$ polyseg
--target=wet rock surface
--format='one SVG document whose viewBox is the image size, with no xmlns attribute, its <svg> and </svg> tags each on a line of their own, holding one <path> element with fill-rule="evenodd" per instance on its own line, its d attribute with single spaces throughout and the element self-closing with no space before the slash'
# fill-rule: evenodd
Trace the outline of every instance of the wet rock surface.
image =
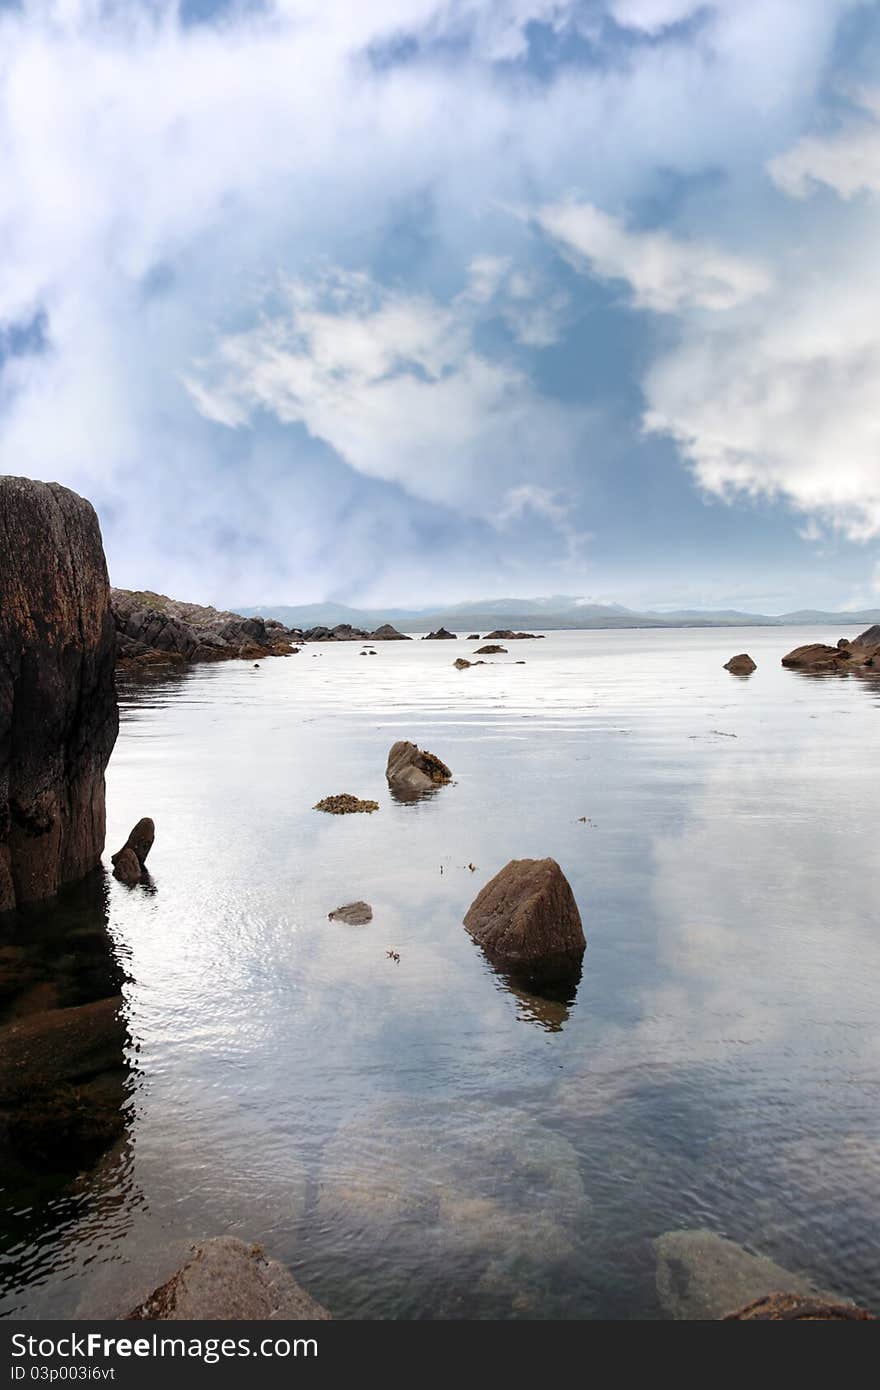
<svg viewBox="0 0 880 1390">
<path fill-rule="evenodd" d="M 874 1320 L 873 1315 L 853 1305 L 795 1294 L 777 1293 L 758 1299 L 742 1308 L 725 1315 L 724 1320 L 779 1320 L 783 1321 L 806 1320 Z"/>
<path fill-rule="evenodd" d="M 854 639 L 840 639 L 835 648 L 821 643 L 806 644 L 795 649 L 782 658 L 782 665 L 789 668 L 818 672 L 851 671 L 880 672 L 880 625 L 873 625 Z"/>
<path fill-rule="evenodd" d="M 223 1236 L 197 1244 L 185 1265 L 129 1314 L 130 1320 L 328 1320 L 330 1316 L 326 1309 L 301 1288 L 287 1269 L 267 1256 L 261 1248 L 230 1236 Z"/>
<path fill-rule="evenodd" d="M 836 1301 L 833 1295 L 820 1294 L 810 1279 L 786 1269 L 766 1257 L 752 1254 L 736 1243 L 709 1230 L 695 1229 L 668 1232 L 654 1240 L 657 1291 L 665 1311 L 673 1318 L 693 1320 L 722 1318 L 754 1301 L 783 1293 L 788 1296 L 816 1297 Z"/>
<path fill-rule="evenodd" d="M 116 646 L 106 565 L 97 517 L 90 503 L 61 485 L 0 476 L 0 525 L 5 539 L 0 573 L 0 911 L 54 895 L 62 885 L 82 878 L 98 864 L 105 843 L 104 772 L 117 735 L 118 717 L 113 674 Z"/>
<path fill-rule="evenodd" d="M 579 911 L 569 884 L 556 860 L 548 858 L 539 860 L 512 860 L 480 891 L 464 918 L 465 927 L 493 964 L 501 967 L 513 976 L 539 985 L 579 977 L 586 945 Z"/>
<path fill-rule="evenodd" d="M 398 741 L 390 749 L 386 767 L 386 778 L 389 786 L 396 794 L 404 796 L 429 792 L 449 782 L 452 776 L 450 769 L 435 754 L 418 748 L 414 743 L 407 741 Z"/>
</svg>

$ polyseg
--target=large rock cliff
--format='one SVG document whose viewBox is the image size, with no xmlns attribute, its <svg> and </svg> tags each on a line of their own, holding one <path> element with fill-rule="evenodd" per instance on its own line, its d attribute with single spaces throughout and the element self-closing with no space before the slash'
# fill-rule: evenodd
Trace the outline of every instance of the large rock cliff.
<svg viewBox="0 0 880 1390">
<path fill-rule="evenodd" d="M 62 884 L 82 877 L 99 863 L 105 836 L 104 772 L 117 735 L 118 717 L 113 674 L 116 644 L 106 564 L 97 516 L 88 502 L 59 484 L 0 476 L 0 832 L 0 911 L 54 894 Z"/>
</svg>

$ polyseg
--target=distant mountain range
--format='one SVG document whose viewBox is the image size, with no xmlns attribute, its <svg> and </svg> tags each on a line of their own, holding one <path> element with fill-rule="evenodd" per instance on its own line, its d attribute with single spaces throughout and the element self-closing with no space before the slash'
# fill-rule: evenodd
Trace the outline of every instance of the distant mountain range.
<svg viewBox="0 0 880 1390">
<path fill-rule="evenodd" d="M 290 627 L 302 629 L 346 623 L 369 631 L 388 621 L 405 632 L 433 630 L 443 626 L 454 631 L 505 628 L 517 630 L 531 626 L 542 630 L 630 628 L 778 626 L 794 625 L 869 626 L 880 621 L 880 609 L 840 612 L 804 610 L 773 616 L 729 610 L 634 611 L 618 604 L 593 604 L 572 596 L 556 595 L 544 598 L 521 599 L 505 598 L 464 602 L 440 608 L 400 608 L 362 609 L 335 603 L 243 607 L 235 610 L 243 615 L 277 619 Z"/>
</svg>

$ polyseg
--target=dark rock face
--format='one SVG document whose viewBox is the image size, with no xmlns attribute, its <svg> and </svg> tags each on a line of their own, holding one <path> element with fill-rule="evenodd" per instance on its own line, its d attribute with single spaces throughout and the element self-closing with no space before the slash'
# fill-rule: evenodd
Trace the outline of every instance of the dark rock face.
<svg viewBox="0 0 880 1390">
<path fill-rule="evenodd" d="M 474 633 L 475 634 L 470 634 L 467 640 L 471 641 L 472 640 L 480 640 L 480 634 Z"/>
<path fill-rule="evenodd" d="M 724 1320 L 874 1320 L 873 1315 L 854 1305 L 827 1301 L 821 1298 L 787 1293 L 773 1293 L 756 1300 L 734 1312 L 725 1315 Z"/>
<path fill-rule="evenodd" d="M 743 653 L 733 656 L 725 665 L 725 669 L 736 675 L 749 675 L 757 668 L 756 664 L 748 654 Z"/>
<path fill-rule="evenodd" d="M 112 861 L 115 865 L 124 851 L 132 851 L 142 869 L 155 840 L 155 826 L 153 820 L 148 817 L 143 817 L 133 828 L 122 850 L 112 856 Z"/>
<path fill-rule="evenodd" d="M 522 978 L 544 983 L 579 976 L 586 943 L 579 912 L 570 886 L 557 862 L 551 858 L 539 860 L 511 860 L 479 893 L 465 916 L 464 925 L 493 963 Z"/>
<path fill-rule="evenodd" d="M 437 630 L 428 634 L 421 640 L 457 640 L 457 635 L 449 631 L 443 627 Z"/>
<path fill-rule="evenodd" d="M 537 634 L 522 632 L 516 632 L 512 630 L 496 630 L 487 634 L 485 640 L 497 639 L 506 640 L 527 640 L 525 639 L 537 640 Z"/>
<path fill-rule="evenodd" d="M 389 640 L 413 640 L 409 636 L 398 631 L 390 624 L 383 624 L 370 635 L 372 641 Z"/>
<path fill-rule="evenodd" d="M 434 754 L 420 749 L 413 743 L 406 741 L 398 741 L 391 747 L 386 768 L 386 777 L 389 786 L 396 794 L 406 796 L 419 795 L 431 791 L 451 780 L 452 774 L 449 768 Z"/>
<path fill-rule="evenodd" d="M 104 772 L 117 735 L 118 716 L 113 675 L 116 645 L 106 565 L 97 517 L 89 503 L 63 486 L 6 476 L 0 479 L 0 514 L 5 552 L 0 570 L 0 911 L 55 894 L 64 883 L 81 878 L 97 865 L 104 846 L 105 826 Z"/>
<path fill-rule="evenodd" d="M 192 662 L 240 659 L 256 660 L 272 655 L 288 655 L 293 634 L 280 623 L 258 617 L 246 617 L 176 600 L 149 591 L 137 592 L 113 589 L 112 594 L 112 612 L 117 631 L 119 664 L 124 668 L 143 668 L 160 665 L 183 665 Z"/>
<path fill-rule="evenodd" d="M 120 881 L 130 886 L 138 884 L 141 880 L 143 872 L 142 866 L 135 853 L 132 849 L 126 846 L 113 857 L 113 875 Z"/>
<path fill-rule="evenodd" d="M 835 647 L 819 644 L 807 644 L 797 648 L 782 658 L 782 666 L 816 672 L 862 670 L 868 672 L 880 671 L 880 625 L 874 625 L 853 640 L 841 639 Z"/>
<path fill-rule="evenodd" d="M 330 1320 L 330 1314 L 297 1284 L 287 1269 L 267 1257 L 258 1245 L 248 1245 L 230 1235 L 203 1242 L 195 1247 L 191 1258 L 171 1279 L 157 1289 L 128 1316 L 133 1320 Z"/>
<path fill-rule="evenodd" d="M 302 633 L 302 640 L 326 642 L 335 641 L 368 641 L 413 640 L 404 634 L 400 633 L 390 624 L 384 624 L 371 633 L 342 622 L 331 629 L 324 626 L 316 626 Z"/>
</svg>

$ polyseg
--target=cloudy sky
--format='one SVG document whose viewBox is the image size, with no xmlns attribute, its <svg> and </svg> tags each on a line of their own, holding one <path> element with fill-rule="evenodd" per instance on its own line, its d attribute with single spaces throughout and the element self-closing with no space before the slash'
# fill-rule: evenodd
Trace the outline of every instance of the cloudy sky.
<svg viewBox="0 0 880 1390">
<path fill-rule="evenodd" d="M 68 483 L 98 506 L 114 582 L 222 605 L 329 599 L 376 605 L 563 592 L 636 605 L 732 606 L 764 610 L 880 605 L 880 5 L 846 0 L 82 0 L 0 0 L 0 470 Z"/>
</svg>

